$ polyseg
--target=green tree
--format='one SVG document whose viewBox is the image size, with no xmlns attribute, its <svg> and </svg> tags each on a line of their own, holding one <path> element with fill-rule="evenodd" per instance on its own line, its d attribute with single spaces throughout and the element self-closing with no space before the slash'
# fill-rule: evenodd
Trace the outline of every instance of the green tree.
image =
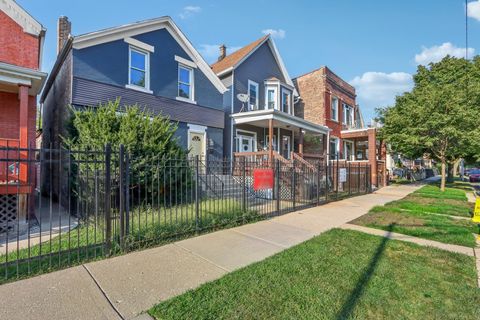
<svg viewBox="0 0 480 320">
<path fill-rule="evenodd" d="M 478 157 L 480 153 L 480 134 L 478 122 L 480 118 L 480 76 L 480 60 L 477 56 L 473 61 L 447 56 L 438 63 L 431 63 L 427 66 L 419 66 L 416 73 L 413 77 L 414 87 L 411 91 L 398 96 L 394 106 L 379 110 L 379 116 L 383 121 L 383 126 L 380 134 L 391 146 L 393 150 L 412 158 L 427 155 L 441 162 L 441 189 L 445 190 L 446 174 L 446 166 L 453 163 L 463 157 Z"/>
<path fill-rule="evenodd" d="M 73 108 L 70 129 L 71 135 L 63 140 L 71 150 L 103 150 L 106 143 L 110 144 L 114 153 L 111 164 L 115 165 L 119 146 L 123 144 L 129 156 L 130 161 L 131 183 L 130 187 L 142 191 L 142 195 L 132 191 L 135 197 L 157 197 L 170 203 L 174 202 L 183 193 L 187 192 L 191 184 L 191 173 L 187 161 L 187 152 L 179 145 L 178 140 L 174 135 L 178 126 L 165 117 L 152 115 L 152 113 L 137 106 L 120 106 L 120 99 L 93 107 L 88 107 L 80 110 Z M 168 193 L 169 198 L 163 197 L 163 193 Z M 82 153 L 74 155 L 82 158 Z M 162 189 L 154 186 L 162 184 Z"/>
</svg>

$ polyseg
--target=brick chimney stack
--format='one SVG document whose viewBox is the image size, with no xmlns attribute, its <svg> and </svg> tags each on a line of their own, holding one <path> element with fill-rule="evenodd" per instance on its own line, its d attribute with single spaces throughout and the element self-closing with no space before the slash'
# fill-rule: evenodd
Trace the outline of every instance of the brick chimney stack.
<svg viewBox="0 0 480 320">
<path fill-rule="evenodd" d="M 57 55 L 58 55 L 67 40 L 69 35 L 71 34 L 71 23 L 66 16 L 60 16 L 58 20 L 57 31 Z"/>
<path fill-rule="evenodd" d="M 221 61 L 222 60 L 226 57 L 226 53 L 227 49 L 225 45 L 226 44 L 222 44 L 219 48 L 220 54 L 217 61 Z"/>
</svg>

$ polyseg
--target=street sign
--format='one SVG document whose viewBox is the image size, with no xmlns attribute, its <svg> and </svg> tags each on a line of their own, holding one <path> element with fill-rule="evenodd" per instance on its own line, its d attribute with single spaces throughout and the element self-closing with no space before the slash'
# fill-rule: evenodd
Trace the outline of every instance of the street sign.
<svg viewBox="0 0 480 320">
<path fill-rule="evenodd" d="M 254 185 L 254 189 L 255 191 L 273 189 L 274 179 L 274 173 L 273 169 L 254 169 L 253 171 Z"/>
<path fill-rule="evenodd" d="M 475 223 L 479 223 L 480 225 L 480 198 L 477 198 L 475 204 L 474 214 L 472 218 L 472 221 Z"/>
</svg>

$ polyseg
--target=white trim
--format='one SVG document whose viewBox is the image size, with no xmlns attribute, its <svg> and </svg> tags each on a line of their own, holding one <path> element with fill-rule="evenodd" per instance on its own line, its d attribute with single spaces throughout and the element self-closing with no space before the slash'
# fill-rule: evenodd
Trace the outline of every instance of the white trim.
<svg viewBox="0 0 480 320">
<path fill-rule="evenodd" d="M 152 46 L 148 44 L 141 41 L 137 40 L 133 38 L 127 37 L 128 38 L 124 38 L 124 41 L 129 44 L 133 46 L 144 50 L 153 53 L 154 51 L 154 46 Z"/>
<path fill-rule="evenodd" d="M 24 32 L 35 35 L 35 36 L 39 36 L 43 29 L 45 30 L 41 24 L 30 15 L 30 14 L 14 1 L 10 0 L 0 0 L 0 11 L 2 11 L 13 20 L 20 26 L 21 26 Z"/>
<path fill-rule="evenodd" d="M 258 150 L 257 143 L 257 133 L 255 132 L 242 129 L 236 129 L 235 136 L 236 139 L 237 137 L 237 141 L 239 136 L 247 137 L 251 137 L 249 136 L 240 134 L 242 133 L 240 132 L 248 133 L 253 135 L 253 141 L 252 152 L 256 152 Z M 239 148 L 239 145 L 236 146 Z M 238 140 L 237 143 L 238 145 Z"/>
<path fill-rule="evenodd" d="M 197 131 L 189 129 L 187 132 L 187 149 L 190 154 L 191 145 L 190 142 L 191 139 L 190 134 L 203 135 L 203 157 L 206 157 L 206 150 L 207 138 L 206 131 Z M 199 157 L 202 158 L 202 156 Z"/>
<path fill-rule="evenodd" d="M 73 49 L 80 49 L 133 36 L 144 33 L 162 29 L 166 29 L 198 67 L 216 88 L 222 94 L 228 90 L 214 73 L 210 67 L 169 16 L 134 23 L 121 26 L 98 31 L 78 36 L 74 38 L 73 45 Z"/>
<path fill-rule="evenodd" d="M 194 75 L 194 69 L 190 67 L 183 64 L 179 63 L 177 69 L 177 95 L 176 99 L 182 101 L 184 101 L 196 104 L 195 97 Z M 190 90 L 189 94 L 189 98 L 181 97 L 179 94 L 180 74 L 180 70 L 181 68 L 189 71 L 189 81 L 188 85 Z"/>
<path fill-rule="evenodd" d="M 197 68 L 197 65 L 192 61 L 186 59 L 176 55 L 174 57 L 175 61 L 179 62 L 179 63 L 189 67 L 192 68 Z"/>
<path fill-rule="evenodd" d="M 197 104 L 198 103 L 194 100 L 190 100 L 190 99 L 178 96 L 174 98 L 177 99 L 175 100 L 186 102 L 193 104 Z"/>
<path fill-rule="evenodd" d="M 259 108 L 259 84 L 256 82 L 249 79 L 248 82 L 248 94 L 249 98 L 248 105 L 248 110 L 258 110 Z M 256 97 L 255 108 L 252 108 L 250 102 L 250 85 L 254 86 L 256 89 Z"/>
<path fill-rule="evenodd" d="M 330 98 L 330 113 L 332 113 L 333 102 L 334 98 L 337 102 L 336 105 L 335 114 L 335 118 L 332 117 L 332 114 L 330 114 L 330 119 L 328 120 L 331 120 L 339 122 L 339 111 L 340 101 L 338 97 L 333 95 Z"/>
<path fill-rule="evenodd" d="M 280 92 L 281 90 L 280 99 L 280 111 L 283 107 L 283 96 L 284 92 L 287 93 L 288 93 L 289 97 L 288 111 L 285 112 L 291 115 L 293 115 L 293 98 L 293 92 L 289 89 L 282 86 Z M 282 111 L 284 112 L 286 111 Z"/>
<path fill-rule="evenodd" d="M 339 138 L 334 136 L 330 136 L 328 142 L 329 146 L 330 146 L 331 140 L 334 140 L 335 146 L 335 155 L 339 154 L 338 155 L 340 160 L 340 140 Z M 334 155 L 330 154 L 329 153 L 329 157 L 331 157 Z M 329 151 L 331 152 L 332 151 L 329 147 Z M 336 159 L 336 155 L 335 158 L 333 159 Z"/>
<path fill-rule="evenodd" d="M 200 133 L 202 133 L 206 132 L 207 128 L 207 126 L 198 125 L 196 124 L 192 124 L 188 123 L 187 126 L 189 129 L 189 131 Z"/>
<path fill-rule="evenodd" d="M 324 134 L 330 131 L 328 127 L 312 123 L 301 118 L 281 112 L 277 110 L 268 109 L 266 110 L 261 110 L 246 112 L 241 112 L 230 115 L 233 119 L 235 124 L 239 124 L 248 123 L 256 121 L 268 120 L 272 119 L 295 127 L 301 128 L 307 131 L 320 134 Z"/>
<path fill-rule="evenodd" d="M 0 81 L 15 85 L 21 84 L 29 86 L 29 95 L 37 95 L 41 90 L 44 84 L 47 75 L 46 73 L 31 69 L 0 62 Z"/>
<path fill-rule="evenodd" d="M 148 52 L 133 46 L 129 46 L 128 57 L 128 79 L 126 87 L 132 89 L 138 89 L 142 91 L 150 93 L 154 93 L 150 90 L 150 53 Z M 131 55 L 132 51 L 145 55 L 145 87 L 139 86 L 136 85 L 131 83 L 131 68 L 132 70 L 131 61 Z"/>
<path fill-rule="evenodd" d="M 269 84 L 265 85 L 265 107 L 264 107 L 266 110 L 279 110 L 278 101 L 278 85 L 267 85 Z M 274 107 L 271 109 L 269 108 L 268 101 L 268 91 L 271 89 L 273 89 L 274 93 Z"/>
<path fill-rule="evenodd" d="M 20 85 L 31 86 L 31 82 L 32 83 L 30 79 L 20 78 L 21 77 L 9 76 L 0 74 L 0 83 L 8 83 L 14 85 Z"/>
</svg>

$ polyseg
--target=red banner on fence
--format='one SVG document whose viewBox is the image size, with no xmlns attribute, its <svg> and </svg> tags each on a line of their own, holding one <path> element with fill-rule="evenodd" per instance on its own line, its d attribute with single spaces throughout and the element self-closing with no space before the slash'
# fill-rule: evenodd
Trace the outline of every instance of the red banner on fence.
<svg viewBox="0 0 480 320">
<path fill-rule="evenodd" d="M 269 189 L 273 189 L 274 179 L 274 173 L 273 169 L 254 169 L 253 171 L 253 175 L 254 183 L 253 183 L 255 191 Z"/>
</svg>

